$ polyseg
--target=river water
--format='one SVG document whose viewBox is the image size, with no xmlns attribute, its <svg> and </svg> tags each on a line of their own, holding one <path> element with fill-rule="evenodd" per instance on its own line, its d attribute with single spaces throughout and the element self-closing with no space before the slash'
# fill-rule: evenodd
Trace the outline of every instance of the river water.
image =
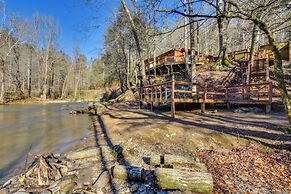
<svg viewBox="0 0 291 194">
<path fill-rule="evenodd" d="M 47 104 L 21 105 L 6 105 L 0 106 L 0 184 L 5 179 L 13 174 L 18 173 L 25 168 L 25 164 L 27 159 L 31 161 L 34 154 L 50 152 L 60 153 L 77 143 L 79 139 L 85 136 L 90 122 L 88 115 L 69 115 L 70 110 L 85 108 L 86 103 L 82 102 L 71 102 L 69 103 Z"/>
</svg>

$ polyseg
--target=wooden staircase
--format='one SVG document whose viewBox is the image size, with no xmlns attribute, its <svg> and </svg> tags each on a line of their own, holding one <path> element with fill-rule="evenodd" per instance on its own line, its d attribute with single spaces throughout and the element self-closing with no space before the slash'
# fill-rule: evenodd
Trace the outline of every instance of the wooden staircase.
<svg viewBox="0 0 291 194">
<path fill-rule="evenodd" d="M 274 101 L 279 102 L 281 102 L 281 95 L 278 89 L 276 80 L 274 76 L 274 61 L 269 61 L 269 57 L 263 57 L 265 58 L 260 58 L 254 59 L 252 64 L 250 65 L 251 67 L 251 71 L 248 78 L 248 71 L 249 61 L 245 60 L 240 60 L 236 62 L 233 62 L 232 66 L 227 76 L 222 80 L 221 84 L 224 85 L 244 85 L 248 84 L 248 80 L 249 78 L 249 83 L 254 84 L 260 83 L 273 82 L 272 83 L 274 87 L 273 93 Z M 291 98 L 291 62 L 289 61 L 283 61 L 283 69 L 285 77 L 285 81 L 289 95 L 290 95 Z"/>
</svg>

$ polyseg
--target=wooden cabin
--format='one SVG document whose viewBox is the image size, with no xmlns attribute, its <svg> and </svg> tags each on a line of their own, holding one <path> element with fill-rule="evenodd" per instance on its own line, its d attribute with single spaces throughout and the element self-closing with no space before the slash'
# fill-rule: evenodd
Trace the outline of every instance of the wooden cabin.
<svg viewBox="0 0 291 194">
<path fill-rule="evenodd" d="M 255 53 L 254 56 L 255 59 L 260 59 L 268 57 L 270 61 L 273 61 L 274 59 L 274 55 L 273 53 L 270 45 L 263 45 L 259 47 L 258 52 Z M 282 60 L 289 61 L 291 61 L 291 42 L 280 42 L 282 43 L 277 43 L 277 47 L 278 47 L 282 56 Z M 244 49 L 237 51 L 235 51 L 228 53 L 230 59 L 237 61 L 242 60 L 249 60 L 250 58 L 250 48 L 246 48 L 248 49 Z"/>
<path fill-rule="evenodd" d="M 186 68 L 185 63 L 186 65 L 185 54 L 186 53 L 184 48 L 176 48 L 169 50 L 157 56 L 155 59 L 152 57 L 144 61 L 146 65 L 146 70 L 147 74 L 149 74 L 153 75 L 155 71 L 157 75 L 165 75 L 180 71 Z M 210 55 L 202 54 L 198 54 L 197 50 L 195 54 L 196 60 L 196 65 L 200 65 L 214 61 L 213 57 Z M 189 65 L 191 66 L 190 61 L 191 50 L 188 50 L 188 55 L 187 57 Z"/>
</svg>

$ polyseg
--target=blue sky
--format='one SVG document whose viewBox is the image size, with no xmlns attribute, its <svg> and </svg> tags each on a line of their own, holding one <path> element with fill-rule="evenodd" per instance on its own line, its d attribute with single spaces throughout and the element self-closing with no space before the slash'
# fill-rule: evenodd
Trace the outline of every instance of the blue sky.
<svg viewBox="0 0 291 194">
<path fill-rule="evenodd" d="M 33 13 L 37 12 L 42 15 L 52 16 L 55 20 L 59 21 L 61 28 L 61 36 L 59 45 L 61 50 L 63 50 L 71 56 L 73 48 L 74 47 L 79 44 L 81 53 L 86 55 L 88 59 L 93 58 L 97 58 L 101 50 L 102 50 L 104 33 L 110 21 L 111 13 L 119 7 L 119 0 L 97 0 L 101 2 L 100 8 L 93 5 L 84 5 L 85 0 L 6 0 L 6 10 L 7 14 L 13 13 L 17 12 L 21 17 L 28 18 L 32 17 Z M 91 20 L 94 16 L 95 20 Z M 93 28 L 91 24 L 95 26 Z"/>
</svg>

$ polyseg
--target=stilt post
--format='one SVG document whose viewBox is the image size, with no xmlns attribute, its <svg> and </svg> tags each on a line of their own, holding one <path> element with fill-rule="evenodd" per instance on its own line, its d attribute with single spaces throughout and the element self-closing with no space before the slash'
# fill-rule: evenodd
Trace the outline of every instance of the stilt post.
<svg viewBox="0 0 291 194">
<path fill-rule="evenodd" d="M 205 113 L 205 107 L 207 96 L 207 84 L 204 85 L 203 98 L 202 96 L 201 110 L 202 113 Z"/>
<path fill-rule="evenodd" d="M 175 79 L 173 74 L 172 79 L 172 83 L 171 98 L 171 112 L 172 118 L 175 118 Z"/>
<path fill-rule="evenodd" d="M 272 82 L 269 82 L 268 91 L 268 104 L 266 106 L 266 112 L 269 113 L 271 112 L 272 98 L 273 87 Z"/>
</svg>

